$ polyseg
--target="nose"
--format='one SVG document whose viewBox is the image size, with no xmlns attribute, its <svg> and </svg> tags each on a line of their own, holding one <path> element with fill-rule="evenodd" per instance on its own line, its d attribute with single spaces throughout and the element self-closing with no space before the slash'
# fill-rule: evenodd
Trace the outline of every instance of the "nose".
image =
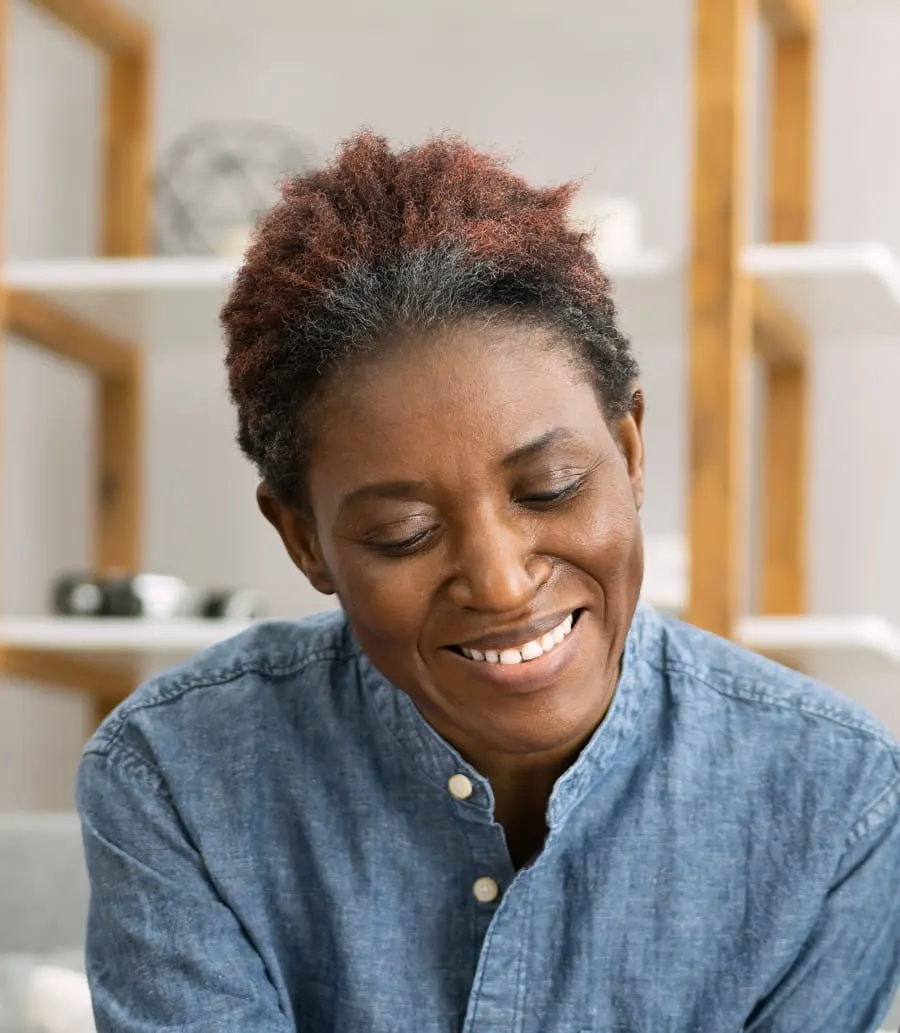
<svg viewBox="0 0 900 1033">
<path fill-rule="evenodd" d="M 450 598 L 457 606 L 499 613 L 510 613 L 527 608 L 540 588 L 548 581 L 552 573 L 552 562 L 535 551 L 532 536 L 526 528 L 492 514 L 480 514 L 477 519 L 471 519 L 459 531 L 454 573 L 449 589 Z"/>
</svg>

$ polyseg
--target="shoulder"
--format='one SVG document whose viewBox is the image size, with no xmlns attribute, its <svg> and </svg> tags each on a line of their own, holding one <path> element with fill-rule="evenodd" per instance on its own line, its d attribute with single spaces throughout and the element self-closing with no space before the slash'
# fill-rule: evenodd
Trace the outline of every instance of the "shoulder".
<svg viewBox="0 0 900 1033">
<path fill-rule="evenodd" d="M 296 705 L 300 696 L 312 707 L 336 682 L 353 675 L 360 653 L 342 611 L 334 611 L 295 621 L 265 621 L 190 658 L 184 663 L 150 677 L 107 718 L 87 744 L 85 755 L 134 751 L 138 742 L 146 746 L 148 740 L 178 740 L 185 746 L 193 738 L 217 738 L 223 729 L 239 727 L 248 732 L 262 722 L 274 724 L 279 720 L 279 711 Z"/>
<path fill-rule="evenodd" d="M 693 687 L 696 692 L 712 700 L 718 697 L 746 708 L 748 713 L 770 714 L 792 724 L 839 728 L 863 741 L 881 744 L 896 752 L 897 743 L 886 729 L 860 706 L 825 684 L 729 641 L 677 620 L 654 614 L 657 645 L 655 662 L 668 677 Z"/>
<path fill-rule="evenodd" d="M 687 624 L 651 612 L 646 615 L 641 655 L 659 674 L 667 722 L 694 757 L 718 766 L 723 780 L 731 775 L 752 792 L 766 790 L 780 806 L 839 810 L 858 832 L 866 829 L 878 818 L 900 810 L 900 746 L 886 728 L 849 698 L 810 677 Z"/>
</svg>

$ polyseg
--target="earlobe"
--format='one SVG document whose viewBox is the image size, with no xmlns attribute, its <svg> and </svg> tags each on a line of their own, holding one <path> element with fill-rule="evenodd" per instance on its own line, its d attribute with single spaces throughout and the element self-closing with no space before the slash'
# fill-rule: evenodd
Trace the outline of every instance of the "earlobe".
<svg viewBox="0 0 900 1033">
<path fill-rule="evenodd" d="M 266 483 L 262 481 L 257 489 L 257 502 L 261 512 L 277 531 L 294 565 L 306 576 L 312 587 L 322 594 L 333 595 L 336 591 L 329 572 L 322 556 L 315 528 L 311 519 L 286 506 L 279 501 Z"/>
</svg>

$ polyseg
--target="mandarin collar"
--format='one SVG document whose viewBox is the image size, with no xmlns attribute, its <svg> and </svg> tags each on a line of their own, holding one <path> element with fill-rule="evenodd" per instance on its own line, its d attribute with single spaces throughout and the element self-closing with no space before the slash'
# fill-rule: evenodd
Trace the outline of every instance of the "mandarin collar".
<svg viewBox="0 0 900 1033">
<path fill-rule="evenodd" d="M 659 618 L 649 607 L 639 602 L 626 640 L 620 677 L 610 706 L 603 720 L 570 768 L 557 780 L 550 797 L 547 814 L 548 828 L 553 829 L 611 766 L 626 758 L 629 746 L 635 740 L 644 701 L 652 681 L 652 664 L 648 665 L 646 653 L 656 636 L 652 633 Z M 474 820 L 492 821 L 494 798 L 489 782 L 424 719 L 408 695 L 384 678 L 357 645 L 362 685 L 401 756 L 401 763 L 413 769 L 410 773 L 426 779 L 436 788 L 445 793 L 450 778 L 457 774 L 467 775 L 474 791 L 464 804 Z"/>
</svg>

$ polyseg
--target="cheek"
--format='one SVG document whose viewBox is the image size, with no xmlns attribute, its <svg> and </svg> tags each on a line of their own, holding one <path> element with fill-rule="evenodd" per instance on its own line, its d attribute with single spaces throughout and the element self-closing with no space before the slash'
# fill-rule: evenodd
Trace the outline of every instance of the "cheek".
<svg viewBox="0 0 900 1033">
<path fill-rule="evenodd" d="M 395 644 L 415 642 L 426 617 L 431 595 L 431 584 L 422 561 L 399 561 L 395 563 L 365 559 L 352 561 L 342 565 L 337 572 L 338 594 L 343 607 L 360 639 L 366 638 L 368 643 Z"/>
<path fill-rule="evenodd" d="M 559 540 L 560 555 L 570 555 L 579 565 L 600 576 L 615 576 L 632 570 L 635 555 L 641 552 L 641 533 L 638 511 L 628 482 L 615 481 L 598 487 L 587 494 L 565 522 L 553 529 L 553 536 Z"/>
</svg>

